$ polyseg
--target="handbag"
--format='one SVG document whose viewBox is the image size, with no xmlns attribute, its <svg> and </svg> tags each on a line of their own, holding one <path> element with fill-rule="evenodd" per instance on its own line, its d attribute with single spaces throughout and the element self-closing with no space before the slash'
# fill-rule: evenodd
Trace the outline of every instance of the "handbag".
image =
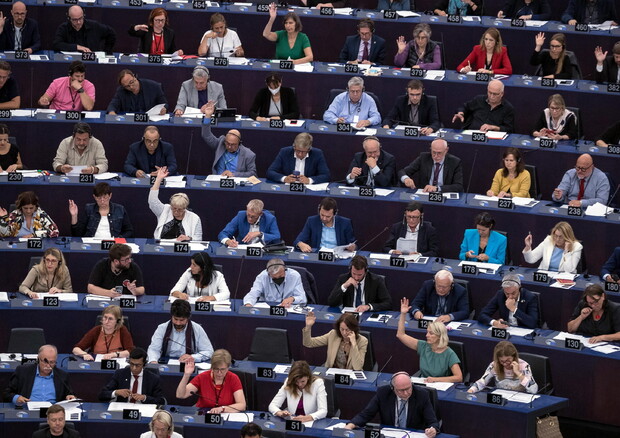
<svg viewBox="0 0 620 438">
<path fill-rule="evenodd" d="M 562 438 L 562 434 L 560 430 L 558 418 L 557 416 L 548 415 L 543 417 L 537 418 L 536 423 L 536 438 Z"/>
</svg>

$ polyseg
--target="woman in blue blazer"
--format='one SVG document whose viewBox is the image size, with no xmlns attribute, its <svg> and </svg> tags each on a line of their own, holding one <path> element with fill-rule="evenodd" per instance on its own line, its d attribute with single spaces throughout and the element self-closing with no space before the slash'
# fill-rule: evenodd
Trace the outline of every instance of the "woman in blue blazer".
<svg viewBox="0 0 620 438">
<path fill-rule="evenodd" d="M 488 212 L 484 212 L 477 215 L 475 221 L 476 229 L 467 229 L 464 234 L 464 238 L 461 244 L 459 259 L 480 262 L 486 262 L 500 264 L 504 264 L 506 254 L 507 238 L 500 233 L 492 230 L 495 225 L 495 221 Z"/>
</svg>

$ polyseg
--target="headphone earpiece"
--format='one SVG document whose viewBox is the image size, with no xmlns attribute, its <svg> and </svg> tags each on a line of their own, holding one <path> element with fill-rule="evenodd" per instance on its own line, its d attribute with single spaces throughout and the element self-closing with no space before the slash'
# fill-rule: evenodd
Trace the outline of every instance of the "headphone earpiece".
<svg viewBox="0 0 620 438">
<path fill-rule="evenodd" d="M 394 390 L 394 383 L 393 385 L 394 378 L 400 375 L 406 375 L 410 380 L 410 376 L 409 373 L 402 371 L 394 374 L 390 380 L 390 384 L 389 385 L 391 390 Z"/>
</svg>

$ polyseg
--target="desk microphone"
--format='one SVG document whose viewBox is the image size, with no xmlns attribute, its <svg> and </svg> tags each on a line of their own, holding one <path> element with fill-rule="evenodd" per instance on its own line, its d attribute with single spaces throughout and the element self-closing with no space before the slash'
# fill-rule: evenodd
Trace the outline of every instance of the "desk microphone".
<svg viewBox="0 0 620 438">
<path fill-rule="evenodd" d="M 376 235 L 364 245 L 357 250 L 358 252 L 363 250 L 385 232 L 389 230 L 389 228 L 390 227 L 386 226 Z"/>
<path fill-rule="evenodd" d="M 191 160 L 191 152 L 193 143 L 194 129 L 190 130 L 190 136 L 188 152 L 188 157 L 187 162 L 185 175 L 189 174 L 189 164 Z"/>
<path fill-rule="evenodd" d="M 391 355 L 383 366 L 379 371 L 373 383 L 371 384 L 374 385 L 376 388 L 378 385 L 378 380 L 381 374 L 384 370 L 388 364 L 391 360 L 393 356 L 394 355 Z"/>
<path fill-rule="evenodd" d="M 234 311 L 238 311 L 238 309 L 235 309 L 235 302 L 239 288 L 239 285 L 245 259 L 245 255 L 242 255 L 239 269 L 235 288 L 231 305 L 232 305 L 232 310 Z"/>
<path fill-rule="evenodd" d="M 611 204 L 618 191 L 620 188 L 620 184 L 618 184 L 615 191 L 614 192 L 611 197 L 610 197 L 606 206 L 607 208 L 611 208 Z M 608 215 L 612 213 L 607 213 L 607 209 L 605 213 L 605 217 L 606 219 Z M 613 213 L 613 208 L 612 211 Z"/>
<path fill-rule="evenodd" d="M 465 204 L 467 204 L 468 196 L 474 171 L 478 153 L 478 149 L 475 149 L 475 153 L 473 159 L 469 178 L 467 188 L 465 194 Z"/>
<path fill-rule="evenodd" d="M 535 396 L 540 395 L 545 395 L 542 392 L 549 388 L 551 384 L 551 382 L 547 382 L 543 387 L 541 390 L 540 387 L 538 393 L 532 395 L 530 399 L 529 406 L 530 410 L 533 406 L 533 401 Z"/>
<path fill-rule="evenodd" d="M 193 351 L 193 349 L 190 349 L 191 353 L 189 354 L 197 354 L 201 356 L 204 360 L 208 362 L 211 358 L 198 351 Z M 165 340 L 174 343 L 185 348 L 186 348 L 186 345 L 173 339 L 171 339 L 173 338 L 169 336 L 163 339 Z M 188 320 L 188 324 L 192 323 Z"/>
</svg>

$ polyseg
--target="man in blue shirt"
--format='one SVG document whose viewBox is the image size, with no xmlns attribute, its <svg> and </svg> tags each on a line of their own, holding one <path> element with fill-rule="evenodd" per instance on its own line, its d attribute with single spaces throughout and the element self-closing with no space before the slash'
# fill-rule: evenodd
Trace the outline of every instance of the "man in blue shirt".
<svg viewBox="0 0 620 438">
<path fill-rule="evenodd" d="M 348 245 L 346 249 L 349 251 L 355 251 L 356 247 L 351 220 L 348 218 L 337 216 L 338 209 L 336 200 L 330 197 L 327 197 L 322 199 L 318 207 L 318 215 L 309 217 L 294 243 L 302 252 L 310 252 L 314 249 L 327 248 L 331 249 L 337 246 Z"/>
<path fill-rule="evenodd" d="M 609 200 L 610 188 L 609 180 L 604 172 L 595 167 L 592 156 L 588 154 L 583 154 L 577 160 L 575 168 L 566 171 L 559 186 L 552 192 L 552 199 L 557 202 L 568 203 L 569 206 L 581 207 L 585 208 L 596 203 L 607 204 Z"/>
<path fill-rule="evenodd" d="M 359 129 L 374 125 L 379 125 L 381 121 L 381 117 L 374 99 L 368 94 L 364 92 L 364 82 L 362 78 L 355 76 L 348 81 L 348 86 L 346 91 L 336 96 L 324 114 L 323 119 L 325 122 L 333 124 L 340 123 L 349 123 L 356 128 Z"/>
<path fill-rule="evenodd" d="M 257 276 L 251 289 L 246 295 L 243 300 L 243 304 L 250 307 L 255 305 L 259 301 L 274 303 L 278 303 L 277 305 L 290 308 L 293 304 L 298 305 L 306 305 L 307 299 L 303 287 L 300 274 L 296 271 L 292 269 L 287 269 L 282 259 L 275 258 L 268 261 L 266 269 Z"/>
</svg>

